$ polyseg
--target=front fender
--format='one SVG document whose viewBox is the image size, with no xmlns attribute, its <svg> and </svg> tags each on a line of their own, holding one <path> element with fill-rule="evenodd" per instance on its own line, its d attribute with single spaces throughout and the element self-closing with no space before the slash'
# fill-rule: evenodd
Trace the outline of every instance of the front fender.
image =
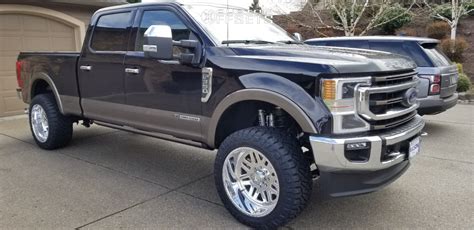
<svg viewBox="0 0 474 230">
<path fill-rule="evenodd" d="M 241 76 L 240 79 L 245 88 L 232 93 L 224 98 L 218 105 L 214 111 L 209 121 L 209 126 L 207 132 L 207 143 L 211 148 L 215 147 L 215 136 L 218 124 L 221 117 L 227 109 L 238 102 L 247 101 L 261 101 L 273 104 L 280 107 L 293 117 L 305 133 L 321 133 L 325 125 L 330 120 L 330 113 L 321 101 L 312 97 L 302 88 L 296 84 L 284 78 L 277 75 L 264 73 L 256 73 Z"/>
<path fill-rule="evenodd" d="M 280 94 L 294 103 L 308 116 L 318 133 L 327 132 L 330 126 L 327 125 L 331 118 L 331 114 L 324 103 L 320 98 L 313 97 L 300 86 L 292 81 L 288 80 L 288 79 L 275 74 L 263 73 L 253 73 L 238 77 L 246 89 L 259 89 L 266 90 Z"/>
</svg>

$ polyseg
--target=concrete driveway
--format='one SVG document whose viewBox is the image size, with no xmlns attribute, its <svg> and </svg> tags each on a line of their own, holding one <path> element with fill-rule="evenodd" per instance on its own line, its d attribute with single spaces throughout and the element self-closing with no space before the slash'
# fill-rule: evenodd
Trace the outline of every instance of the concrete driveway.
<svg viewBox="0 0 474 230">
<path fill-rule="evenodd" d="M 70 146 L 56 151 L 43 151 L 34 145 L 25 116 L 0 120 L 0 229 L 34 228 L 46 229 L 81 228 L 91 229 L 146 228 L 244 228 L 222 206 L 214 187 L 212 169 L 215 152 L 208 151 L 138 135 L 96 126 L 87 129 L 80 126 L 75 127 L 74 137 Z M 390 228 L 431 228 L 444 229 L 459 228 L 474 229 L 474 105 L 459 105 L 442 115 L 425 116 L 427 123 L 425 130 L 429 134 L 422 142 L 422 154 L 417 157 L 406 174 L 393 184 L 378 192 L 361 196 L 328 200 L 320 198 L 319 186 L 315 183 L 311 202 L 306 210 L 286 227 L 291 228 L 369 228 L 373 229 Z"/>
</svg>

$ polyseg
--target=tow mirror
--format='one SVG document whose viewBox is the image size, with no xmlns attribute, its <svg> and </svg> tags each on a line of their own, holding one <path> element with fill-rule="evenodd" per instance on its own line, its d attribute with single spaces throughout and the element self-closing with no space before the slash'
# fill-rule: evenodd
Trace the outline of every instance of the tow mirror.
<svg viewBox="0 0 474 230">
<path fill-rule="evenodd" d="M 303 38 L 301 34 L 299 33 L 294 33 L 293 35 L 297 40 L 298 41 L 302 42 L 303 40 Z"/>
<path fill-rule="evenodd" d="M 143 49 L 145 56 L 155 58 L 162 60 L 173 60 L 173 48 L 172 31 L 169 25 L 152 25 L 145 31 L 144 36 L 144 42 Z"/>
<path fill-rule="evenodd" d="M 177 59 L 181 64 L 185 64 L 189 65 L 198 66 L 200 62 L 202 54 L 202 46 L 200 42 L 196 40 L 189 40 L 173 41 L 172 36 L 172 31 L 169 25 L 151 25 L 146 31 L 144 35 L 145 42 L 144 40 L 143 50 L 146 57 L 150 57 L 155 58 L 161 60 L 172 60 Z M 173 55 L 173 46 L 181 47 L 186 49 L 188 51 L 182 53 L 178 55 Z"/>
</svg>

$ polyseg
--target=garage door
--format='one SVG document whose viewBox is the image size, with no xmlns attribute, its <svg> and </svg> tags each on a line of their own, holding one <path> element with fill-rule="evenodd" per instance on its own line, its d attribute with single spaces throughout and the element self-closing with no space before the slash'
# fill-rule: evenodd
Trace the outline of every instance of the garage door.
<svg viewBox="0 0 474 230">
<path fill-rule="evenodd" d="M 15 64 L 17 56 L 20 51 L 76 51 L 76 38 L 74 28 L 62 23 L 51 19 L 38 16 L 21 14 L 0 14 L 0 117 L 22 114 L 26 105 L 17 98 L 15 90 L 17 86 L 15 68 Z"/>
</svg>

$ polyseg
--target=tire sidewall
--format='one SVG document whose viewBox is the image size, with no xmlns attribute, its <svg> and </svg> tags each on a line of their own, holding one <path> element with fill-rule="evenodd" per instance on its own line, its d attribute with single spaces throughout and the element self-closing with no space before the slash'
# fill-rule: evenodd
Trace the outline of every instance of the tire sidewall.
<svg viewBox="0 0 474 230">
<path fill-rule="evenodd" d="M 29 106 L 29 112 L 28 116 L 30 128 L 33 138 L 38 146 L 44 149 L 50 150 L 62 147 L 66 145 L 70 140 L 72 136 L 72 123 L 69 118 L 61 114 L 57 105 L 56 100 L 52 94 L 39 94 L 34 97 L 31 102 Z M 48 136 L 45 142 L 39 141 L 36 136 L 33 129 L 32 118 L 32 109 L 34 105 L 40 105 L 45 112 L 48 124 Z"/>
<path fill-rule="evenodd" d="M 39 95 L 34 97 L 29 107 L 29 115 L 28 113 L 30 128 L 32 135 L 36 143 L 41 146 L 42 145 L 46 145 L 51 139 L 51 133 L 50 114 L 49 110 L 46 109 L 46 104 L 44 100 L 41 99 L 45 98 L 44 95 Z M 42 142 L 38 140 L 33 128 L 32 119 L 32 110 L 35 105 L 40 105 L 45 112 L 48 123 L 48 136 L 46 140 L 47 141 Z"/>
<path fill-rule="evenodd" d="M 285 211 L 285 206 L 291 201 L 292 197 L 289 192 L 289 181 L 284 181 L 284 179 L 290 179 L 282 175 L 285 174 L 283 167 L 280 163 L 279 157 L 281 158 L 282 151 L 291 151 L 291 147 L 287 146 L 283 149 L 270 149 L 271 146 L 266 146 L 261 142 L 257 142 L 252 137 L 248 136 L 238 142 L 228 141 L 224 141 L 220 148 L 219 148 L 215 164 L 215 182 L 221 200 L 225 200 L 224 205 L 231 213 L 235 217 L 239 220 L 252 226 L 260 226 L 265 227 L 264 223 L 268 223 L 280 217 L 280 214 Z M 265 216 L 259 217 L 252 217 L 244 213 L 237 208 L 229 198 L 225 189 L 222 174 L 224 163 L 228 155 L 234 150 L 241 147 L 249 147 L 261 152 L 270 162 L 275 170 L 279 183 L 279 187 L 280 189 L 277 204 L 271 212 Z"/>
</svg>

